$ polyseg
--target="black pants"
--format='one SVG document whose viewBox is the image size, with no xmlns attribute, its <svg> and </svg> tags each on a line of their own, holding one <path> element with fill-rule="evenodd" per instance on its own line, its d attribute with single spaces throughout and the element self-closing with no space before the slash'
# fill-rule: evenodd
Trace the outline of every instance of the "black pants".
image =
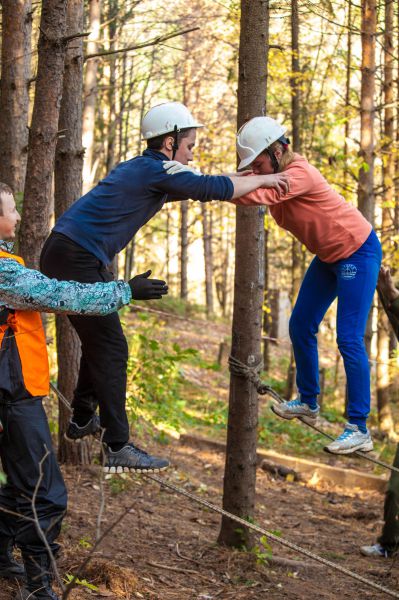
<svg viewBox="0 0 399 600">
<path fill-rule="evenodd" d="M 104 316 L 86 316 L 70 315 L 69 319 L 79 336 L 82 347 L 82 354 L 78 382 L 72 404 L 75 417 L 90 419 L 98 404 L 101 424 L 105 431 L 103 440 L 108 443 L 125 443 L 129 438 L 129 427 L 125 408 L 126 396 L 126 374 L 128 354 L 127 342 L 117 312 Z M 113 276 L 96 257 L 62 234 L 51 233 L 43 248 L 40 261 L 41 271 L 49 277 L 61 280 L 73 280 L 84 283 L 105 282 L 113 280 Z"/>
<path fill-rule="evenodd" d="M 16 544 L 25 555 L 42 555 L 46 550 L 35 523 L 23 517 L 33 518 L 32 498 L 37 486 L 35 505 L 41 530 L 44 532 L 53 552 L 57 553 L 58 547 L 55 541 L 59 534 L 63 517 L 67 506 L 67 491 L 53 449 L 47 418 L 42 405 L 42 398 L 38 397 L 6 402 L 3 397 L 0 401 L 0 419 L 4 426 L 4 432 L 0 441 L 0 455 L 3 468 L 8 482 L 0 487 L 0 536 L 13 537 Z M 42 478 L 40 482 L 40 463 L 46 454 L 46 449 L 50 452 L 42 463 Z M 1 509 L 12 511 L 15 515 L 5 512 Z"/>
<path fill-rule="evenodd" d="M 378 541 L 388 552 L 392 552 L 399 551 L 399 474 L 392 470 L 385 498 L 384 511 L 384 524 L 381 536 Z M 398 443 L 393 466 L 399 468 L 399 445 Z"/>
</svg>

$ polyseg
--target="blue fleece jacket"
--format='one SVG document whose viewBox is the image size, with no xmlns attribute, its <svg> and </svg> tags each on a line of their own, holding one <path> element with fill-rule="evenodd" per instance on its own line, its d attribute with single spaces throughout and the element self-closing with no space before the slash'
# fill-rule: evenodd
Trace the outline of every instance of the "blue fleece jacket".
<svg viewBox="0 0 399 600">
<path fill-rule="evenodd" d="M 65 235 L 94 255 L 105 265 L 110 264 L 116 254 L 126 246 L 139 229 L 153 217 L 168 200 L 176 200 L 193 199 L 203 201 L 231 199 L 233 192 L 233 185 L 230 179 L 224 176 L 215 176 L 197 175 L 187 171 L 170 175 L 164 170 L 163 161 L 169 160 L 163 153 L 147 149 L 139 156 L 120 164 L 114 169 L 89 192 L 72 205 L 58 220 L 53 231 Z"/>
</svg>

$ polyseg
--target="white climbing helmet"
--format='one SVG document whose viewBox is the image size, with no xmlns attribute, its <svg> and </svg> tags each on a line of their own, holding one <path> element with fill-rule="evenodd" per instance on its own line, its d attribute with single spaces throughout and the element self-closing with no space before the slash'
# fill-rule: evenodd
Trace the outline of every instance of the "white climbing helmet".
<svg viewBox="0 0 399 600">
<path fill-rule="evenodd" d="M 196 121 L 186 106 L 179 102 L 165 102 L 151 108 L 145 115 L 141 124 L 141 130 L 144 141 L 168 133 L 174 132 L 176 127 L 177 131 L 189 128 L 200 128 L 204 126 Z"/>
<path fill-rule="evenodd" d="M 238 170 L 246 169 L 256 158 L 274 142 L 283 138 L 281 141 L 284 143 L 289 143 L 288 139 L 284 136 L 287 130 L 274 119 L 266 116 L 262 116 L 253 118 L 243 125 L 237 133 L 236 142 L 236 146 L 240 161 Z"/>
</svg>

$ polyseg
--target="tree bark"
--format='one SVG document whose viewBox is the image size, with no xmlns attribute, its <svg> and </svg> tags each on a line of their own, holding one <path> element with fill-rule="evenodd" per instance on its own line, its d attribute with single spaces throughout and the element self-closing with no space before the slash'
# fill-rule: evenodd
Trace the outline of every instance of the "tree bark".
<svg viewBox="0 0 399 600">
<path fill-rule="evenodd" d="M 56 151 L 54 185 L 55 199 L 55 215 L 56 219 L 80 197 L 82 188 L 83 149 L 82 144 L 82 95 L 83 73 L 83 39 L 76 38 L 66 52 L 63 82 L 63 90 L 59 121 L 59 130 L 63 132 L 57 143 Z M 76 386 L 80 360 L 80 342 L 66 315 L 56 315 L 56 331 L 58 366 L 58 389 L 67 399 L 71 400 Z M 87 443 L 76 444 L 68 442 L 64 436 L 70 417 L 70 412 L 63 404 L 59 402 L 59 438 L 58 455 L 60 462 L 67 464 L 81 464 L 88 462 L 90 453 Z M 69 0 L 67 11 L 67 36 L 83 31 L 83 0 Z"/>
<path fill-rule="evenodd" d="M 82 140 L 85 150 L 83 168 L 83 193 L 87 193 L 92 188 L 94 180 L 93 166 L 94 146 L 95 118 L 95 113 L 97 98 L 97 73 L 100 58 L 96 57 L 87 61 L 84 82 L 83 130 L 82 133 Z M 101 0 L 89 0 L 89 21 L 88 28 L 91 33 L 89 39 L 87 46 L 87 54 L 94 54 L 98 52 L 98 43 L 100 35 L 101 7 Z"/>
<path fill-rule="evenodd" d="M 392 152 L 392 146 L 394 139 L 394 101 L 393 84 L 394 50 L 393 37 L 394 15 L 394 5 L 392 0 L 385 0 L 384 63 L 384 71 L 383 92 L 385 109 L 384 110 L 384 143 L 381 150 L 383 162 L 383 199 L 381 240 L 384 253 L 390 255 L 392 250 L 390 242 L 391 236 L 389 231 L 392 225 L 391 210 L 394 206 L 394 190 L 395 158 Z M 390 347 L 390 327 L 387 315 L 380 301 L 378 305 L 377 352 L 377 397 L 378 419 L 380 429 L 390 435 L 394 434 L 394 425 L 390 403 L 390 371 L 389 367 Z"/>
<path fill-rule="evenodd" d="M 360 150 L 359 154 L 362 158 L 364 163 L 359 172 L 358 193 L 358 208 L 371 224 L 374 220 L 374 125 L 375 107 L 374 103 L 375 85 L 375 45 L 376 23 L 376 0 L 362 0 L 361 5 L 362 20 L 361 25 L 362 58 L 361 67 L 361 89 L 360 112 L 361 123 L 360 142 Z"/>
<path fill-rule="evenodd" d="M 291 43 L 292 47 L 291 58 L 291 62 L 292 76 L 290 77 L 291 99 L 292 148 L 294 152 L 301 152 L 300 122 L 301 118 L 301 91 L 300 68 L 299 29 L 299 25 L 298 4 L 297 0 L 292 0 L 291 5 Z M 302 254 L 301 245 L 299 241 L 293 238 L 291 252 L 292 261 L 291 274 L 291 290 L 290 297 L 292 306 L 294 306 L 299 290 L 302 277 Z M 290 359 L 287 374 L 286 396 L 289 400 L 294 396 L 296 373 L 294 354 L 291 346 L 290 353 Z"/>
<path fill-rule="evenodd" d="M 236 207 L 236 253 L 232 339 L 232 356 L 247 366 L 256 368 L 262 361 L 261 347 L 262 309 L 264 290 L 264 210 L 260 208 Z M 229 408 L 223 500 L 223 509 L 248 519 L 253 518 L 255 502 L 258 396 L 256 388 L 251 381 L 232 372 L 230 382 Z M 258 0 L 241 0 L 241 26 L 239 50 L 238 96 L 238 128 L 250 118 L 265 113 L 266 102 L 269 2 Z M 237 530 L 236 524 L 224 516 L 218 541 L 227 545 L 252 547 L 253 539 L 248 530 Z"/>
<path fill-rule="evenodd" d="M 21 228 L 19 237 L 20 251 L 28 267 L 38 268 L 41 249 L 49 231 L 52 195 L 52 182 L 62 88 L 66 44 L 65 40 L 67 0 L 43 0 L 38 48 L 38 66 L 35 95 L 29 139 L 28 155 Z"/>
<path fill-rule="evenodd" d="M 23 194 L 27 160 L 28 134 L 28 122 L 29 100 L 28 89 L 31 72 L 31 47 L 32 9 L 31 0 L 2 0 L 2 35 L 0 101 L 0 181 L 9 185 L 15 194 Z"/>
<path fill-rule="evenodd" d="M 361 0 L 361 42 L 362 46 L 361 79 L 360 118 L 360 147 L 359 154 L 363 161 L 363 165 L 360 169 L 358 183 L 358 208 L 370 223 L 374 223 L 374 207 L 375 203 L 374 190 L 374 126 L 375 106 L 374 102 L 375 84 L 375 49 L 376 23 L 376 0 Z M 370 311 L 366 329 L 365 342 L 367 351 L 370 356 L 372 333 L 372 311 Z"/>
</svg>

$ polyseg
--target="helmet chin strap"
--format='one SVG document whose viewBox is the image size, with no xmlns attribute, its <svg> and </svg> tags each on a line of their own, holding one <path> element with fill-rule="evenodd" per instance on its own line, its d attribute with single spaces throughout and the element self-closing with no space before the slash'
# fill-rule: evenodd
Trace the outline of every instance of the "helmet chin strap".
<svg viewBox="0 0 399 600">
<path fill-rule="evenodd" d="M 176 124 L 174 127 L 173 134 L 174 140 L 172 148 L 172 160 L 176 159 L 175 158 L 175 156 L 179 146 L 178 145 L 178 128 Z"/>
<path fill-rule="evenodd" d="M 273 169 L 273 172 L 276 173 L 279 171 L 279 163 L 273 151 L 269 148 L 266 149 L 268 155 L 270 158 Z"/>
</svg>

